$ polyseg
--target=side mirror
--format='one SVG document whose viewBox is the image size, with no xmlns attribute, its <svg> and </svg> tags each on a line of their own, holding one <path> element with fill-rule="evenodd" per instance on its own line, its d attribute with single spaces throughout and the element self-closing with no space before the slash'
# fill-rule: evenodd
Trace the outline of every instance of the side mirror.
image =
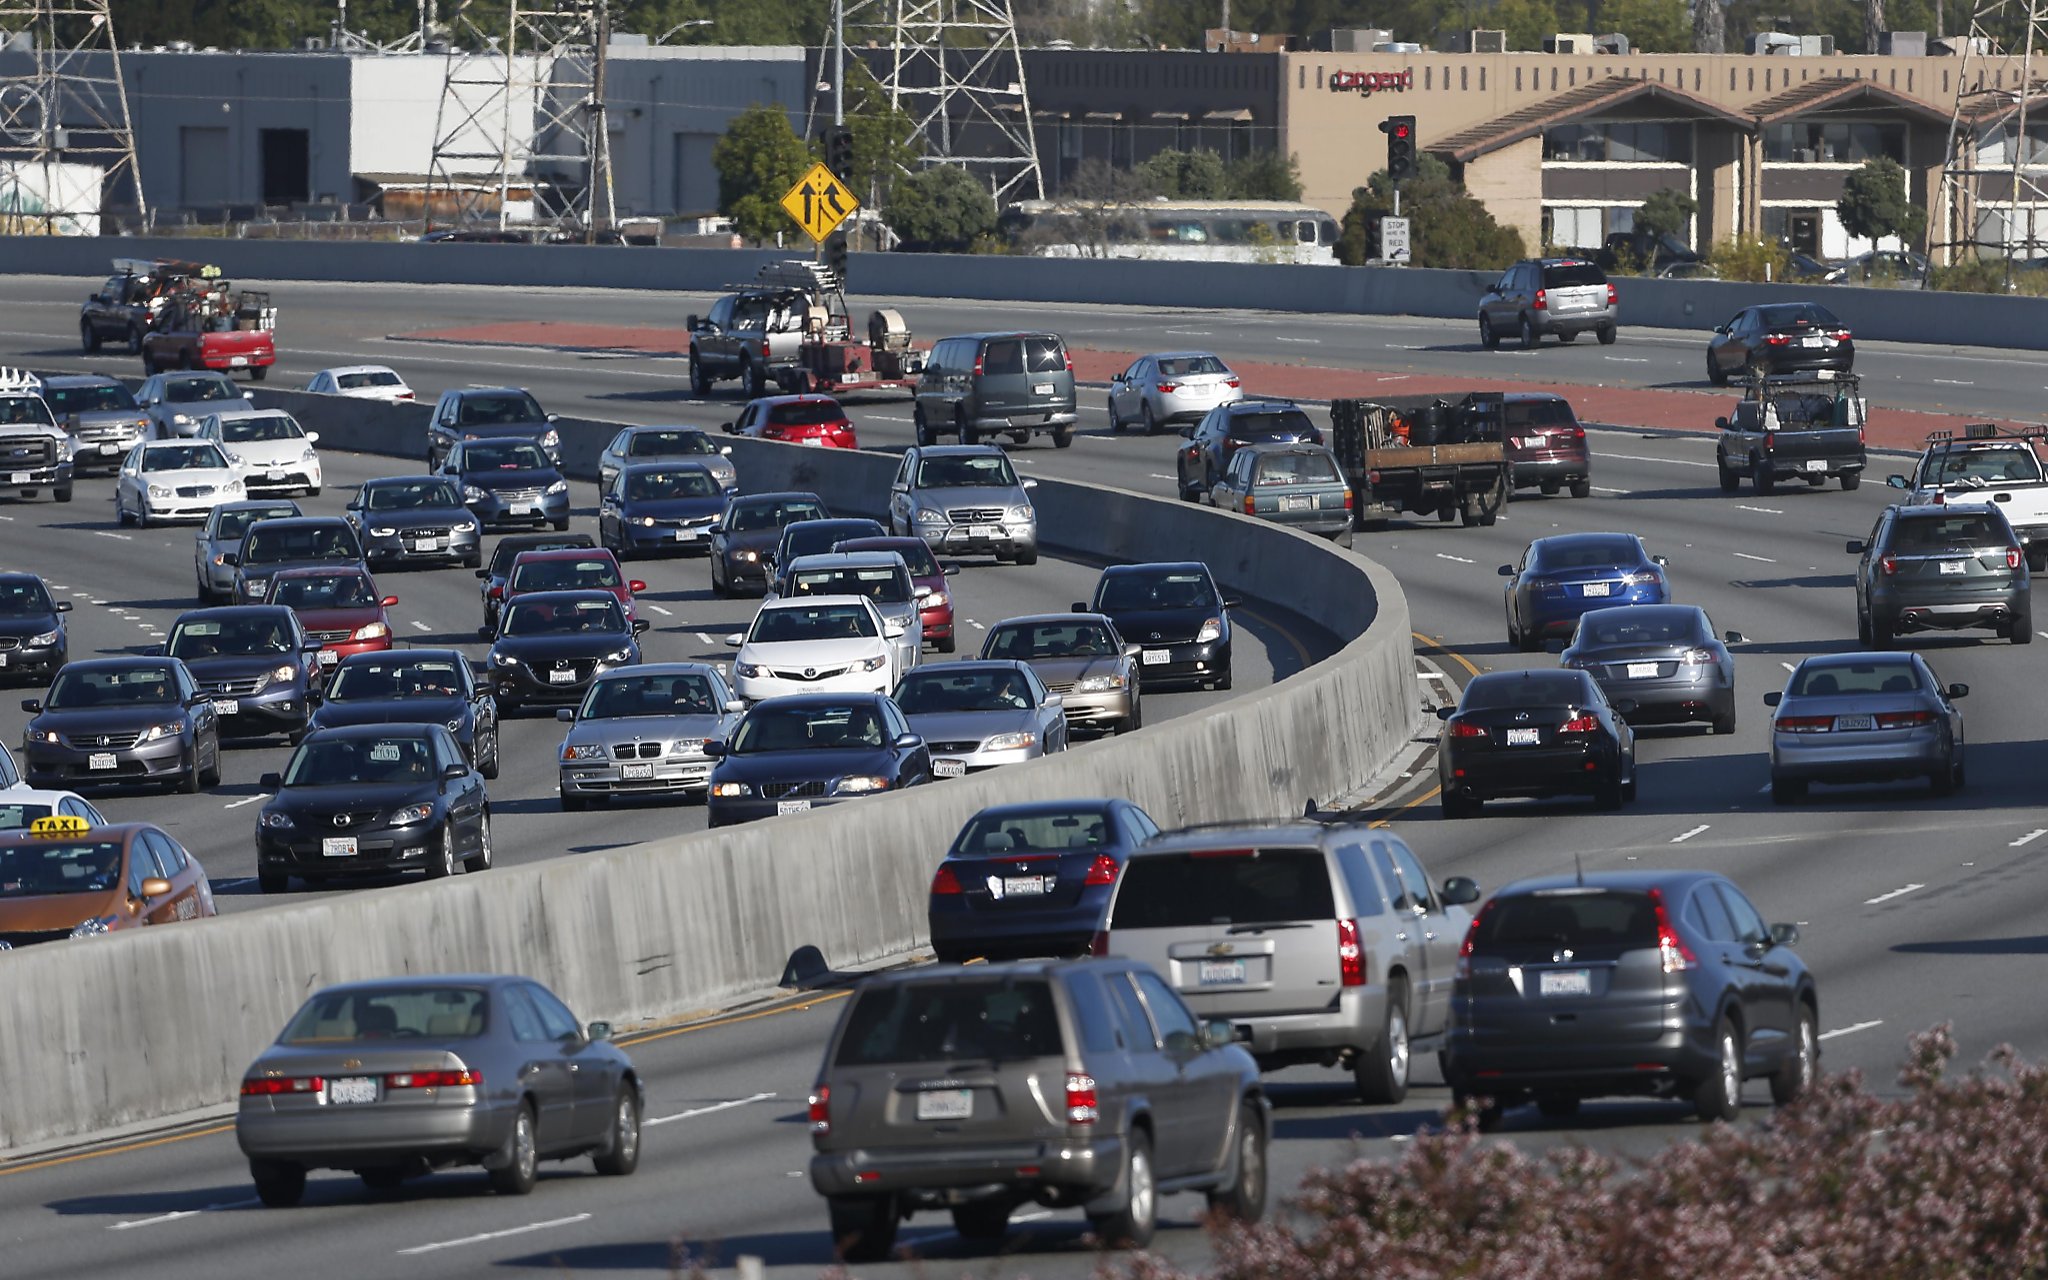
<svg viewBox="0 0 2048 1280">
<path fill-rule="evenodd" d="M 1660 566 L 1668 566 L 1668 560 L 1665 556 L 1661 555 L 1653 555 L 1651 558 L 1654 563 Z"/>
<path fill-rule="evenodd" d="M 1887 486 L 1897 489 L 1905 489 L 1909 486 L 1906 478 L 1902 475 L 1897 474 L 1887 475 L 1886 482 Z"/>
<path fill-rule="evenodd" d="M 721 524 L 715 523 L 706 527 L 706 532 L 707 536 L 718 535 L 724 532 Z"/>
<path fill-rule="evenodd" d="M 1445 880 L 1439 895 L 1443 903 L 1450 905 L 1468 905 L 1478 901 L 1481 895 L 1478 883 L 1472 878 L 1461 876 L 1454 876 Z"/>
<path fill-rule="evenodd" d="M 697 329 L 700 325 L 700 317 L 693 313 L 686 315 L 686 329 L 693 330 Z"/>
<path fill-rule="evenodd" d="M 1195 431 L 1194 425 L 1188 425 L 1182 427 L 1179 432 L 1180 437 L 1187 439 L 1193 439 Z"/>
<path fill-rule="evenodd" d="M 1954 683 L 1948 686 L 1947 695 L 1950 699 L 1960 699 L 1969 695 L 1969 686 L 1964 683 Z"/>
<path fill-rule="evenodd" d="M 241 562 L 238 551 L 223 551 L 221 555 L 221 564 L 231 567 L 239 566 Z"/>
<path fill-rule="evenodd" d="M 1782 692 L 1778 691 L 1773 691 L 1765 694 L 1763 700 L 1765 705 L 1771 707 L 1776 707 L 1781 705 L 1783 697 Z"/>
<path fill-rule="evenodd" d="M 1139 658 L 1143 651 L 1142 646 L 1138 644 L 1127 643 L 1122 646 L 1121 653 L 1124 658 Z"/>
<path fill-rule="evenodd" d="M 907 732 L 897 736 L 893 741 L 893 746 L 900 750 L 913 750 L 924 745 L 924 740 L 917 734 L 913 732 Z"/>
<path fill-rule="evenodd" d="M 550 423 L 553 423 L 559 421 L 559 415 L 555 413 L 547 413 L 545 416 L 545 420 Z"/>
<path fill-rule="evenodd" d="M 169 880 L 159 877 L 145 878 L 141 885 L 141 897 L 146 900 L 168 896 L 172 891 L 172 886 Z"/>
<path fill-rule="evenodd" d="M 726 701 L 723 705 L 723 710 L 727 713 L 740 713 L 745 711 L 747 706 L 744 700 L 734 698 Z"/>
<path fill-rule="evenodd" d="M 736 433 L 736 424 L 731 422 L 721 424 L 720 429 L 723 433 L 732 434 Z"/>
<path fill-rule="evenodd" d="M 1498 576 L 1507 577 L 1513 577 L 1515 572 L 1512 566 L 1504 564 L 1498 567 L 1497 572 Z"/>
<path fill-rule="evenodd" d="M 55 612 L 60 613 L 65 613 L 73 611 L 74 607 L 74 603 L 70 601 L 59 601 L 55 603 Z"/>
<path fill-rule="evenodd" d="M 644 619 L 635 619 L 631 625 L 632 634 L 637 637 L 644 634 L 651 629 L 651 623 Z"/>
<path fill-rule="evenodd" d="M 270 772 L 260 775 L 258 783 L 259 787 L 268 791 L 274 791 L 282 785 L 281 773 L 275 772 Z"/>
<path fill-rule="evenodd" d="M 1235 598 L 1225 596 L 1221 602 L 1224 609 L 1232 609 L 1241 608 L 1243 603 L 1241 598 Z"/>
<path fill-rule="evenodd" d="M 957 563 L 942 565 L 942 572 L 946 577 L 957 576 L 961 570 L 962 566 Z"/>
<path fill-rule="evenodd" d="M 1043 704 L 1046 708 L 1062 708 L 1064 704 L 1064 695 L 1060 693 L 1054 693 L 1048 692 Z"/>
<path fill-rule="evenodd" d="M 36 699 L 24 699 L 21 703 L 22 710 L 31 714 L 39 713 L 42 708 L 41 702 Z"/>
<path fill-rule="evenodd" d="M 1215 1049 L 1224 1047 L 1236 1042 L 1237 1037 L 1234 1025 L 1226 1020 L 1213 1018 L 1202 1025 L 1201 1044 L 1205 1049 Z"/>
<path fill-rule="evenodd" d="M 1723 639 L 1726 644 L 1740 644 L 1747 643 L 1746 636 L 1739 631 L 1729 630 L 1724 633 Z"/>
<path fill-rule="evenodd" d="M 606 1021 L 593 1021 L 586 1027 L 586 1039 L 592 1042 L 608 1041 L 613 1036 L 613 1025 Z"/>
<path fill-rule="evenodd" d="M 468 772 L 468 766 L 459 762 L 447 765 L 440 775 L 443 781 L 452 781 L 464 777 Z"/>
<path fill-rule="evenodd" d="M 1730 331 L 1728 325 L 1719 325 L 1712 331 L 1718 335 L 1727 335 Z"/>
<path fill-rule="evenodd" d="M 1845 549 L 1846 553 L 1860 555 L 1864 553 L 1866 549 L 1865 541 L 1858 539 L 1846 540 Z"/>
<path fill-rule="evenodd" d="M 562 723 L 573 723 L 576 718 L 575 708 L 563 707 L 556 710 L 556 719 Z"/>
<path fill-rule="evenodd" d="M 1800 932 L 1798 926 L 1792 923 L 1775 923 L 1770 926 L 1770 939 L 1774 945 L 1789 947 L 1796 946 L 1800 940 Z"/>
<path fill-rule="evenodd" d="M 386 608 L 392 607 L 397 605 L 401 602 L 396 595 L 382 597 L 380 601 L 380 606 Z"/>
<path fill-rule="evenodd" d="M 896 619 L 887 619 L 884 626 L 885 635 L 890 638 L 900 637 L 905 634 L 906 625 L 903 621 Z"/>
<path fill-rule="evenodd" d="M 323 647 L 322 643 L 317 640 L 307 640 L 301 646 L 301 652 L 310 654 L 319 652 Z"/>
<path fill-rule="evenodd" d="M 726 636 L 724 640 L 725 647 L 738 649 L 744 642 L 744 635 L 741 633 L 733 633 Z"/>
<path fill-rule="evenodd" d="M 1565 651 L 1566 643 L 1562 637 L 1555 637 L 1546 640 L 1544 646 L 1546 652 L 1553 654 L 1561 654 Z"/>
<path fill-rule="evenodd" d="M 480 580 L 487 580 L 491 575 L 491 570 L 485 566 L 474 570 L 474 577 Z"/>
<path fill-rule="evenodd" d="M 1715 424 L 1716 428 L 1724 432 L 1729 430 L 1730 426 L 1728 418 L 1724 416 L 1720 416 L 1715 419 Z"/>
<path fill-rule="evenodd" d="M 646 582 L 639 580 L 629 580 L 628 585 L 629 591 L 636 594 L 644 592 L 648 589 Z"/>
<path fill-rule="evenodd" d="M 716 759 L 725 757 L 728 753 L 728 747 L 726 741 L 719 739 L 705 741 L 701 751 L 706 757 Z"/>
<path fill-rule="evenodd" d="M 1090 612 L 1087 602 L 1075 601 L 1070 604 L 1070 611 L 1078 613 Z"/>
<path fill-rule="evenodd" d="M 1436 706 L 1434 715 L 1441 721 L 1448 721 L 1457 714 L 1457 706 L 1448 704 Z"/>
<path fill-rule="evenodd" d="M 1026 490 L 1035 489 L 1038 485 L 1038 481 L 1034 478 L 1025 477 L 1021 481 L 1021 487 Z"/>
</svg>

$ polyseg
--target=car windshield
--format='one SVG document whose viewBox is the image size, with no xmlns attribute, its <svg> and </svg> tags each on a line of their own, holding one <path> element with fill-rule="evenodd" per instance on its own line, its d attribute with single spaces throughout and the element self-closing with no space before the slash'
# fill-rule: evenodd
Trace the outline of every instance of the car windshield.
<svg viewBox="0 0 2048 1280">
<path fill-rule="evenodd" d="M 868 609 L 854 605 L 790 606 L 765 608 L 760 612 L 747 636 L 747 643 L 772 643 L 863 638 L 879 635 Z"/>
<path fill-rule="evenodd" d="M 211 443 L 196 443 L 167 445 L 149 448 L 144 451 L 141 469 L 145 472 L 157 472 L 199 469 L 228 469 L 227 460 L 218 447 Z"/>
<path fill-rule="evenodd" d="M 234 384 L 222 375 L 166 378 L 162 384 L 162 398 L 168 402 L 181 403 L 230 400 L 242 398 Z"/>
<path fill-rule="evenodd" d="M 1109 924 L 1114 929 L 1203 927 L 1217 924 L 1277 922 L 1334 918 L 1335 907 L 1327 860 L 1318 848 L 1205 849 L 1197 853 L 1136 857 L 1126 866 Z"/>
<path fill-rule="evenodd" d="M 1259 487 L 1310 484 L 1333 484 L 1341 482 L 1333 456 L 1319 452 L 1295 453 L 1289 452 L 1267 455 L 1258 460 L 1256 482 Z"/>
<path fill-rule="evenodd" d="M 392 660 L 380 658 L 346 662 L 339 668 L 325 696 L 330 700 L 379 700 L 413 698 L 442 699 L 462 696 L 468 691 L 462 673 L 454 663 L 444 660 Z"/>
<path fill-rule="evenodd" d="M 626 497 L 634 501 L 662 501 L 679 499 L 717 497 L 723 490 L 709 473 L 699 465 L 631 473 L 626 479 Z"/>
<path fill-rule="evenodd" d="M 721 714 L 723 708 L 710 678 L 700 673 L 618 674 L 593 683 L 578 716 L 579 720 L 606 719 L 651 716 L 688 716 Z"/>
<path fill-rule="evenodd" d="M 1100 623 L 1063 621 L 999 627 L 991 631 L 985 657 L 1013 660 L 1110 657 L 1119 653 L 1110 631 Z"/>
<path fill-rule="evenodd" d="M 1218 374 L 1228 374 L 1231 370 L 1215 355 L 1201 355 L 1165 357 L 1158 358 L 1157 367 L 1159 376 L 1170 379 L 1195 375 Z"/>
<path fill-rule="evenodd" d="M 397 735 L 355 736 L 314 739 L 303 743 L 294 754 L 283 776 L 286 787 L 313 786 L 354 786 L 424 782 L 432 776 L 433 754 L 427 737 Z"/>
<path fill-rule="evenodd" d="M 1768 330 L 1806 326 L 1811 327 L 1838 327 L 1841 323 L 1829 310 L 1815 303 L 1766 305 L 1756 309 L 1761 325 Z"/>
<path fill-rule="evenodd" d="M 53 805 L 44 802 L 12 801 L 4 799 L 5 793 L 0 793 L 0 831 L 18 831 L 25 830 L 38 819 L 53 815 Z"/>
<path fill-rule="evenodd" d="M 1082 850 L 1104 847 L 1111 843 L 1108 815 L 1098 810 L 1078 810 L 1024 814 L 999 811 L 979 813 L 966 825 L 949 852 L 949 856 L 1003 856 L 1017 851 Z"/>
<path fill-rule="evenodd" d="M 820 425 L 845 421 L 845 413 L 835 401 L 824 399 L 789 402 L 770 406 L 767 417 L 768 424 L 781 426 Z"/>
<path fill-rule="evenodd" d="M 868 985 L 857 993 L 838 1044 L 834 1062 L 840 1067 L 1058 1058 L 1065 1050 L 1049 982 L 1040 977 L 978 980 L 910 981 Z"/>
<path fill-rule="evenodd" d="M 102 707 L 174 704 L 178 701 L 178 683 L 170 666 L 158 664 L 82 671 L 73 666 L 62 669 L 51 686 L 45 705 L 53 709 L 69 710 Z"/>
<path fill-rule="evenodd" d="M 31 577 L 0 579 L 0 617 L 33 617 L 52 614 L 53 604 L 44 585 L 39 579 Z"/>
<path fill-rule="evenodd" d="M 217 514 L 213 537 L 216 541 L 238 543 L 251 525 L 259 520 L 297 517 L 302 513 L 293 505 L 288 504 L 279 506 L 236 510 L 222 510 Z"/>
<path fill-rule="evenodd" d="M 1890 534 L 1888 551 L 1898 554 L 1916 554 L 2008 544 L 2012 539 L 1987 516 L 1979 514 L 1904 517 L 1896 521 Z"/>
<path fill-rule="evenodd" d="M 1104 576 L 1099 589 L 1097 607 L 1101 612 L 1116 613 L 1150 610 L 1174 610 L 1212 607 L 1219 602 L 1206 574 L 1191 572 L 1168 572 L 1164 573 L 1117 573 Z"/>
<path fill-rule="evenodd" d="M 395 372 L 388 370 L 365 370 L 363 371 L 344 372 L 335 376 L 334 381 L 339 389 L 348 390 L 372 387 L 397 387 L 405 385 Z"/>
<path fill-rule="evenodd" d="M 291 631 L 281 618 L 266 611 L 262 614 L 242 615 L 195 619 L 174 624 L 167 647 L 168 656 L 190 661 L 218 656 L 238 656 L 289 653 L 292 648 Z"/>
<path fill-rule="evenodd" d="M 304 431 L 295 420 L 285 414 L 271 415 L 252 415 L 223 419 L 220 423 L 221 440 L 228 443 L 265 442 L 303 438 Z"/>
<path fill-rule="evenodd" d="M 726 529 L 732 532 L 750 532 L 781 528 L 793 522 L 828 518 L 828 512 L 818 502 L 803 500 L 777 501 L 733 504 L 723 522 Z"/>
<path fill-rule="evenodd" d="M 1640 564 L 1642 557 L 1635 542 L 1625 538 L 1575 539 L 1568 541 L 1548 541 L 1537 544 L 1531 556 L 1531 568 L 1546 571 L 1583 568 L 1603 568 Z"/>
<path fill-rule="evenodd" d="M 244 566 L 292 561 L 359 560 L 360 554 L 349 528 L 345 524 L 331 524 L 273 527 L 253 526 L 245 538 L 241 559 Z"/>
<path fill-rule="evenodd" d="M 910 715 L 959 712 L 985 712 L 1025 710 L 1034 705 L 1033 691 L 1024 675 L 1014 670 L 949 671 L 946 665 L 935 664 L 932 668 L 915 671 L 906 676 L 896 689 L 895 697 L 902 711 Z"/>
<path fill-rule="evenodd" d="M 608 597 L 602 599 L 580 599 L 566 602 L 534 601 L 515 602 L 507 608 L 504 633 L 511 636 L 539 636 L 593 633 L 624 632 L 628 630 L 624 613 L 615 599 Z"/>
<path fill-rule="evenodd" d="M 44 389 L 43 397 L 53 411 L 59 415 L 110 411 L 133 410 L 138 407 L 133 396 L 125 386 L 115 383 Z"/>
<path fill-rule="evenodd" d="M 1922 691 L 1925 685 L 1918 669 L 1909 659 L 1900 660 L 1811 663 L 1802 664 L 1790 681 L 1787 693 L 1795 697 L 1819 697 L 1889 693 L 1908 693 Z"/>
<path fill-rule="evenodd" d="M 462 426 L 537 423 L 545 420 L 545 414 L 533 397 L 523 392 L 506 392 L 462 396 L 457 417 L 458 424 Z"/>
<path fill-rule="evenodd" d="M 596 558 L 559 559 L 551 558 L 515 562 L 509 582 L 515 592 L 546 590 L 587 589 L 616 589 L 622 585 L 615 563 L 608 557 Z"/>
<path fill-rule="evenodd" d="M 760 704 L 747 714 L 735 734 L 730 748 L 736 754 L 827 749 L 865 750 L 882 747 L 887 742 L 881 717 L 872 703 L 807 703 L 797 706 Z"/>
<path fill-rule="evenodd" d="M 0 899 L 35 897 L 111 891 L 120 881 L 123 857 L 121 842 L 112 840 L 58 841 L 26 836 L 0 844 Z"/>
<path fill-rule="evenodd" d="M 451 481 L 435 479 L 374 484 L 365 487 L 364 495 L 366 508 L 371 511 L 382 512 L 458 507 L 462 505 L 460 494 Z"/>
<path fill-rule="evenodd" d="M 992 487 L 1016 488 L 1017 479 L 1007 456 L 997 453 L 986 455 L 947 456 L 925 456 L 918 464 L 914 484 L 918 488 Z"/>
<path fill-rule="evenodd" d="M 1316 430 L 1307 415 L 1299 409 L 1290 407 L 1282 409 L 1264 409 L 1232 413 L 1228 417 L 1228 434 L 1230 438 L 1240 440 L 1293 439 L 1308 436 Z"/>
<path fill-rule="evenodd" d="M 0 395 L 0 423 L 9 424 L 39 423 L 54 425 L 54 419 L 48 406 L 39 395 Z"/>
<path fill-rule="evenodd" d="M 2039 460 L 2030 448 L 1997 448 L 1987 449 L 1951 450 L 1931 455 L 1923 472 L 1923 483 L 1969 486 L 1974 482 L 2040 481 L 2043 475 Z"/>
<path fill-rule="evenodd" d="M 1611 959 L 1623 951 L 1653 949 L 1658 946 L 1656 906 L 1645 892 L 1574 888 L 1497 896 L 1474 925 L 1471 952 L 1516 960 L 1551 961 L 1560 951 L 1595 959 Z"/>
<path fill-rule="evenodd" d="M 360 573 L 289 573 L 278 576 L 274 582 L 271 597 L 273 603 L 297 609 L 317 610 L 363 608 L 378 604 L 379 600 L 368 578 Z"/>
<path fill-rule="evenodd" d="M 278 1040 L 281 1045 L 321 1045 L 401 1039 L 465 1039 L 483 1036 L 488 1025 L 486 992 L 470 988 L 395 987 L 391 988 L 358 988 L 317 994 L 296 1013 Z"/>
<path fill-rule="evenodd" d="M 1690 610 L 1670 610 L 1636 607 L 1624 609 L 1602 610 L 1581 619 L 1577 642 L 1581 646 L 1591 645 L 1608 646 L 1666 644 L 1697 642 L 1704 639 L 1700 615 Z"/>
<path fill-rule="evenodd" d="M 541 470 L 549 467 L 545 456 L 537 445 L 529 442 L 515 441 L 471 442 L 466 445 L 462 457 L 462 470 L 467 471 L 510 470 Z"/>
<path fill-rule="evenodd" d="M 636 457 L 714 455 L 719 449 L 703 431 L 648 430 L 635 432 L 628 436 L 626 455 Z"/>
<path fill-rule="evenodd" d="M 1584 699 L 1585 691 L 1580 675 L 1575 672 L 1531 672 L 1527 673 L 1490 673 L 1473 678 L 1467 685 L 1459 704 L 1459 711 L 1531 706 L 1577 705 Z"/>
<path fill-rule="evenodd" d="M 794 596 L 861 595 L 880 603 L 908 603 L 913 597 L 913 587 L 907 571 L 892 565 L 877 567 L 850 567 L 825 570 L 797 570 L 793 575 L 788 594 Z"/>
</svg>

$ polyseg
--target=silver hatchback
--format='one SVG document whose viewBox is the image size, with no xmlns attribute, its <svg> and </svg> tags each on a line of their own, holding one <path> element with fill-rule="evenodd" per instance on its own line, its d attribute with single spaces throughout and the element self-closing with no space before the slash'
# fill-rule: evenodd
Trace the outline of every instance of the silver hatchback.
<svg viewBox="0 0 2048 1280">
<path fill-rule="evenodd" d="M 1916 653 L 1883 652 L 1826 655 L 1807 659 L 1791 674 L 1783 691 L 1766 694 L 1765 704 L 1776 709 L 1772 727 L 1771 788 L 1775 803 L 1786 804 L 1804 798 L 1811 783 L 1867 783 L 1926 776 L 1936 796 L 1946 796 L 1961 788 L 1965 782 L 1963 717 L 1955 702 L 1969 693 L 1967 684 L 1943 685 L 1923 657 Z"/>
</svg>

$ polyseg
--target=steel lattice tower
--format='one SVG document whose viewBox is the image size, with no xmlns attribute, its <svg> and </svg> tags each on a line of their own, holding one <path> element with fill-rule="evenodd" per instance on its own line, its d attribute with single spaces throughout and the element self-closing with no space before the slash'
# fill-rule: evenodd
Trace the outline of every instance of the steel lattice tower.
<svg viewBox="0 0 2048 1280">
<path fill-rule="evenodd" d="M 882 52 L 870 63 L 893 105 L 914 119 L 925 146 L 924 163 L 962 165 L 987 177 L 997 202 L 1044 197 L 1042 176 L 1034 143 L 1029 100 L 1011 0 L 846 0 L 844 10 L 845 39 L 854 50 L 866 45 Z"/>
<path fill-rule="evenodd" d="M 146 224 L 148 217 L 109 0 L 0 0 L 0 48 L 6 51 L 0 66 L 0 229 L 10 233 L 98 234 L 103 213 L 125 213 Z M 19 57 L 32 60 L 18 75 L 7 71 Z M 86 168 L 100 170 L 96 181 Z"/>
<path fill-rule="evenodd" d="M 1930 249 L 1943 250 L 1950 262 L 1991 245 L 1979 233 L 1979 219 L 1988 214 L 2002 217 L 2004 234 L 1997 243 L 2006 260 L 2006 286 L 2011 288 L 2013 254 L 2023 249 L 2029 258 L 2048 251 L 2048 168 L 2030 164 L 2027 130 L 2031 119 L 2048 115 L 2042 60 L 2048 56 L 2048 0 L 1979 0 L 1971 21 L 1958 72 L 1944 163 L 1938 228 L 1930 234 Z M 2018 37 L 2020 82 L 2014 87 L 1987 87 L 1986 65 L 2011 58 L 1992 51 Z M 2010 158 L 1991 166 L 1980 165 L 1980 144 L 1989 134 L 2009 139 Z"/>
</svg>

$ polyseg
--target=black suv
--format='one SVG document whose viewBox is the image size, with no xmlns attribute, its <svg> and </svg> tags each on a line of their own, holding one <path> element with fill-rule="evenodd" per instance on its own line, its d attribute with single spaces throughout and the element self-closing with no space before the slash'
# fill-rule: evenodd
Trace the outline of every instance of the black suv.
<svg viewBox="0 0 2048 1280">
<path fill-rule="evenodd" d="M 1799 930 L 1790 924 L 1769 925 L 1735 885 L 1714 872 L 1676 870 L 1620 872 L 1526 880 L 1506 885 L 1481 909 L 1459 954 L 1452 990 L 1449 1032 L 1441 1066 L 1459 1106 L 1478 1102 L 1481 1128 L 1497 1124 L 1504 1109 L 1533 1099 L 1547 1118 L 1569 1117 L 1586 1097 L 1628 1095 L 1689 1099 L 1703 1121 L 1734 1119 L 1745 1079 L 1769 1078 L 1774 1102 L 1787 1104 L 1813 1083 L 1818 1063 L 1818 1004 L 1814 980 L 1795 951 Z"/>
<path fill-rule="evenodd" d="M 1226 472 L 1231 458 L 1241 446 L 1257 444 L 1324 444 L 1324 434 L 1297 405 L 1289 401 L 1248 399 L 1214 407 L 1196 424 L 1182 428 L 1180 434 L 1189 441 L 1177 453 L 1178 492 L 1185 501 L 1197 501 Z"/>
<path fill-rule="evenodd" d="M 1898 634 L 1916 631 L 1986 628 L 2018 645 L 2032 641 L 2029 568 L 2020 539 L 1999 508 L 1987 503 L 1889 507 L 1881 513 L 1868 540 L 1848 540 L 1846 551 L 1860 556 L 1856 577 L 1856 605 L 1859 641 L 1870 648 L 1887 648 Z"/>
</svg>

